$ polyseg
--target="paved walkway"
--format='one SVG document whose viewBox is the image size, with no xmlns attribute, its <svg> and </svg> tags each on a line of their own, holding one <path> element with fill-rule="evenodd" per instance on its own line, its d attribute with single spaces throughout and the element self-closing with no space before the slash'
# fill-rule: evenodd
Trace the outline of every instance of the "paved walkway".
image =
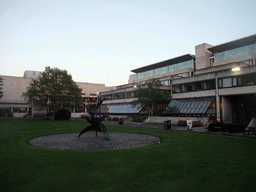
<svg viewBox="0 0 256 192">
<path fill-rule="evenodd" d="M 220 135 L 237 137 L 250 138 L 255 138 L 256 140 L 256 135 L 251 135 L 253 134 L 248 135 L 243 133 L 232 133 L 220 131 L 218 132 L 207 131 L 209 130 L 205 127 L 207 126 L 197 127 L 193 127 L 192 130 L 188 130 L 186 126 L 182 126 L 172 125 L 170 130 L 168 131 L 177 131 L 193 133 L 200 133 L 205 134 Z M 162 124 L 155 124 L 131 122 L 124 121 L 123 124 L 123 126 L 129 126 L 133 127 L 144 128 L 157 129 L 164 130 L 164 125 Z M 105 124 L 118 125 L 118 122 L 116 121 L 104 121 L 103 123 Z M 3 117 L 5 118 L 0 118 L 0 120 L 3 119 L 22 119 L 20 118 L 16 118 L 10 117 L 12 118 L 7 118 Z M 77 119 L 79 120 L 86 121 L 86 119 Z"/>
<path fill-rule="evenodd" d="M 220 131 L 216 132 L 208 131 L 207 127 L 206 126 L 198 127 L 193 127 L 192 130 L 188 130 L 186 126 L 182 126 L 172 125 L 170 131 L 177 131 L 195 133 L 209 134 L 216 135 L 220 135 L 237 137 L 254 138 L 256 138 L 256 135 L 251 135 L 253 134 L 247 135 L 246 135 L 243 133 L 232 133 Z M 129 126 L 143 128 L 157 129 L 164 130 L 164 125 L 162 124 L 154 124 L 144 123 L 128 122 L 124 121 L 123 124 L 123 126 Z M 105 124 L 118 125 L 118 122 L 114 121 L 104 121 L 103 123 Z"/>
</svg>

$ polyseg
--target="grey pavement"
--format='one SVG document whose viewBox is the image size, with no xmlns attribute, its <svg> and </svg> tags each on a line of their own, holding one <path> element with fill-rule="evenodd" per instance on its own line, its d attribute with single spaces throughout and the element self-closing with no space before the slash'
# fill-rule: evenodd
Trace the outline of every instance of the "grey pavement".
<svg viewBox="0 0 256 192">
<path fill-rule="evenodd" d="M 250 138 L 256 138 L 256 135 L 249 134 L 249 135 L 242 133 L 233 133 L 225 132 L 221 131 L 217 132 L 208 131 L 207 127 L 206 126 L 198 127 L 193 127 L 192 130 L 188 130 L 186 126 L 182 126 L 172 125 L 170 130 L 165 130 L 166 131 L 176 131 L 194 133 L 209 134 L 214 135 L 231 136 L 235 137 Z M 129 126 L 133 127 L 144 128 L 155 129 L 164 130 L 164 126 L 164 124 L 145 123 L 141 123 L 124 121 L 122 126 Z M 115 125 L 119 125 L 117 121 L 104 121 L 103 124 Z M 5 118 L 0 118 L 0 120 L 13 119 L 21 119 L 21 118 L 16 118 L 10 117 L 12 118 L 7 118 L 3 117 Z M 86 119 L 75 119 L 78 120 L 86 121 Z M 27 119 L 26 117 L 25 119 Z"/>
<path fill-rule="evenodd" d="M 171 127 L 172 128 L 165 131 L 176 131 L 194 133 L 209 134 L 214 135 L 231 136 L 235 137 L 252 138 L 256 138 L 256 135 L 249 134 L 249 135 L 242 133 L 232 133 L 220 131 L 216 132 L 209 131 L 207 127 L 206 126 L 198 127 L 192 127 L 192 130 L 187 130 L 189 129 L 185 126 L 172 125 Z M 165 130 L 164 128 L 164 124 L 143 123 L 131 122 L 124 121 L 122 126 L 128 126 L 142 128 L 156 129 Z M 118 122 L 116 121 L 105 121 L 102 123 L 107 124 L 114 125 L 118 125 Z"/>
</svg>

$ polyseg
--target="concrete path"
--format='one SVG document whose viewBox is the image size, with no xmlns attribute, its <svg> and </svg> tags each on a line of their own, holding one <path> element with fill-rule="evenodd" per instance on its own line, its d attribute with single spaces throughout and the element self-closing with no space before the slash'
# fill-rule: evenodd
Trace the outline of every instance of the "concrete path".
<svg viewBox="0 0 256 192">
<path fill-rule="evenodd" d="M 197 133 L 208 134 L 217 135 L 230 136 L 237 137 L 252 138 L 256 138 L 256 135 L 251 135 L 253 134 L 248 135 L 243 133 L 232 133 L 220 131 L 216 132 L 208 131 L 208 129 L 206 126 L 198 127 L 193 127 L 192 130 L 188 130 L 186 126 L 182 126 L 172 125 L 170 129 L 167 131 L 177 131 L 193 133 Z M 146 123 L 128 122 L 124 121 L 123 124 L 123 126 L 129 126 L 133 127 L 144 128 L 157 129 L 164 130 L 164 124 L 152 124 Z M 105 124 L 118 125 L 118 122 L 116 121 L 104 121 L 103 123 Z"/>
</svg>

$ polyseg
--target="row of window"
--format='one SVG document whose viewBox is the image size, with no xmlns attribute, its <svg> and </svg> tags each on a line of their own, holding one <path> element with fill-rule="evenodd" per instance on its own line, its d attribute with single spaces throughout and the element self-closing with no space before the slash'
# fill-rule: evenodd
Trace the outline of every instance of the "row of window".
<svg viewBox="0 0 256 192">
<path fill-rule="evenodd" d="M 256 85 L 256 73 L 251 73 L 253 74 L 248 74 L 234 77 L 230 77 L 222 78 L 218 79 L 218 87 L 220 88 L 224 88 L 241 86 L 245 86 Z M 193 82 L 189 83 L 174 85 L 172 87 L 172 92 L 175 93 L 179 93 L 197 91 L 207 90 L 211 90 L 216 88 L 215 83 L 215 78 L 210 80 Z M 121 92 L 123 93 L 118 93 L 107 95 L 103 95 L 102 98 L 104 100 L 110 100 L 133 98 L 134 96 L 134 92 L 125 92 L 127 93 Z M 170 86 L 170 82 L 171 81 L 167 80 L 162 82 L 163 85 Z"/>
<path fill-rule="evenodd" d="M 256 85 L 256 73 L 251 73 L 253 74 L 248 74 L 234 77 L 230 77 L 222 78 L 218 79 L 218 87 L 221 88 L 227 88 L 232 87 L 245 86 Z M 208 90 L 215 89 L 215 79 L 211 79 L 213 80 L 201 81 L 183 84 L 175 85 L 173 85 L 172 89 L 173 93 L 178 93 L 195 91 Z"/>
<path fill-rule="evenodd" d="M 243 57 L 249 55 L 256 54 L 256 44 L 253 44 L 249 45 L 233 49 L 221 52 L 216 53 L 216 58 L 217 62 L 222 61 L 223 61 L 236 58 Z"/>
<path fill-rule="evenodd" d="M 161 81 L 162 85 L 166 86 L 170 86 L 170 80 L 163 80 L 165 81 Z M 189 77 L 189 73 L 187 72 L 185 73 L 181 73 L 176 75 L 176 76 L 183 77 Z M 146 81 L 141 81 L 139 82 L 137 83 L 139 84 L 146 84 Z"/>
<path fill-rule="evenodd" d="M 256 74 L 254 73 L 250 74 L 248 74 L 235 77 L 232 77 L 222 78 L 218 80 L 218 84 L 219 88 L 226 88 L 230 87 L 245 86 L 256 85 Z"/>
<path fill-rule="evenodd" d="M 104 100 L 110 100 L 114 99 L 112 100 L 124 99 L 133 98 L 134 96 L 134 92 L 125 92 L 127 93 L 122 92 L 120 93 L 116 93 L 107 95 L 103 95 L 100 97 Z"/>
<path fill-rule="evenodd" d="M 175 64 L 168 66 L 163 67 L 152 70 L 147 71 L 139 73 L 137 73 L 137 79 L 141 79 L 158 75 L 164 74 L 168 72 L 168 71 L 171 72 L 182 70 L 190 68 L 194 68 L 193 63 L 194 65 L 194 60 L 191 59 L 191 60 L 186 61 Z"/>
<path fill-rule="evenodd" d="M 195 82 L 183 84 L 175 85 L 173 85 L 172 89 L 173 93 L 189 92 L 194 91 L 208 90 L 215 89 L 215 81 L 213 78 L 212 80 L 202 81 Z"/>
</svg>

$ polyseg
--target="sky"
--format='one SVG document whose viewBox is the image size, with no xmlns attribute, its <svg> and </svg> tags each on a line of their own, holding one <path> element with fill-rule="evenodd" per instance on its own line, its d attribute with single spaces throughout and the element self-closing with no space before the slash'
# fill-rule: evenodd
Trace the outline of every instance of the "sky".
<svg viewBox="0 0 256 192">
<path fill-rule="evenodd" d="M 78 82 L 101 83 L 107 86 L 116 86 L 128 83 L 129 75 L 133 74 L 131 70 L 166 60 L 186 54 L 195 54 L 195 46 L 204 43 L 216 45 L 256 34 L 256 0 L 138 0 L 11 0 L 0 0 L 0 75 L 18 76 L 22 77 L 25 70 L 44 71 L 46 66 L 55 67 L 68 71 L 72 76 L 73 80 Z"/>
</svg>

